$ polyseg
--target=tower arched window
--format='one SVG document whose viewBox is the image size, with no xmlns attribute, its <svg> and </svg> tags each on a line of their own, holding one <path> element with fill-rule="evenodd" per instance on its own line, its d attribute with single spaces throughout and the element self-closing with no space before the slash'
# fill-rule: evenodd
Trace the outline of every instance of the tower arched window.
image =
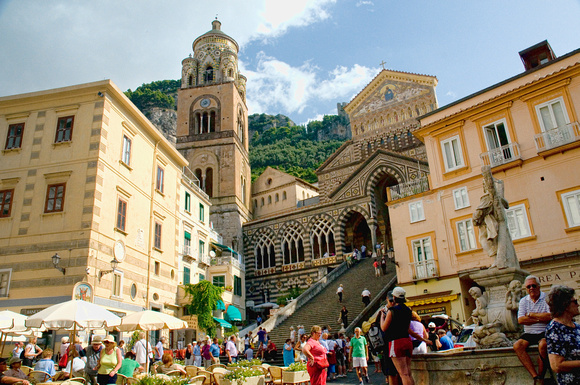
<svg viewBox="0 0 580 385">
<path fill-rule="evenodd" d="M 277 192 L 275 195 L 275 201 L 276 203 L 279 202 L 279 195 Z"/>
<path fill-rule="evenodd" d="M 304 244 L 302 236 L 299 227 L 296 225 L 290 225 L 285 229 L 281 246 L 283 255 L 283 264 L 292 264 L 304 261 Z"/>
<path fill-rule="evenodd" d="M 282 195 L 282 199 L 285 200 L 287 199 L 287 195 L 286 191 L 283 191 Z"/>
<path fill-rule="evenodd" d="M 246 182 L 244 177 L 242 176 L 240 176 L 241 186 L 240 184 L 241 192 L 241 199 L 244 205 L 246 204 Z"/>
<path fill-rule="evenodd" d="M 398 137 L 395 133 L 393 140 L 394 144 L 394 148 L 396 149 L 399 147 L 398 138 Z"/>
<path fill-rule="evenodd" d="M 195 175 L 199 181 L 200 185 L 199 186 L 203 191 L 204 189 L 204 180 L 202 172 L 203 171 L 199 168 L 198 167 L 195 171 Z"/>
<path fill-rule="evenodd" d="M 258 203 L 257 199 L 254 199 L 254 208 L 256 209 L 258 207 Z"/>
<path fill-rule="evenodd" d="M 243 143 L 244 141 L 244 116 L 242 111 L 240 107 L 238 110 L 237 126 L 238 136 L 239 137 L 241 142 Z"/>
<path fill-rule="evenodd" d="M 271 204 L 272 202 L 272 198 L 270 194 L 268 197 L 268 204 Z"/>
<path fill-rule="evenodd" d="M 209 131 L 207 132 L 215 132 L 216 130 L 216 113 L 215 111 L 211 111 L 209 115 L 210 116 L 209 125 Z"/>
<path fill-rule="evenodd" d="M 311 232 L 311 239 L 312 255 L 314 259 L 317 259 L 336 254 L 334 232 L 330 223 L 327 219 L 321 218 L 313 225 Z"/>
<path fill-rule="evenodd" d="M 261 269 L 275 267 L 275 252 L 274 243 L 272 239 L 266 234 L 261 234 L 255 246 L 254 251 L 255 256 L 256 260 L 256 269 Z"/>
<path fill-rule="evenodd" d="M 263 196 L 261 199 L 261 207 L 263 207 L 265 203 Z"/>
<path fill-rule="evenodd" d="M 193 75 L 189 75 L 188 78 L 188 86 L 190 86 L 190 87 L 194 85 L 193 82 Z"/>
<path fill-rule="evenodd" d="M 208 66 L 205 71 L 204 78 L 204 82 L 209 83 L 214 81 L 214 71 L 212 66 Z"/>
<path fill-rule="evenodd" d="M 198 112 L 196 112 L 194 116 L 194 134 L 199 134 L 201 133 L 200 128 L 201 130 L 201 114 Z"/>
<path fill-rule="evenodd" d="M 230 68 L 228 71 L 228 77 L 232 78 L 233 76 L 233 69 Z"/>
</svg>

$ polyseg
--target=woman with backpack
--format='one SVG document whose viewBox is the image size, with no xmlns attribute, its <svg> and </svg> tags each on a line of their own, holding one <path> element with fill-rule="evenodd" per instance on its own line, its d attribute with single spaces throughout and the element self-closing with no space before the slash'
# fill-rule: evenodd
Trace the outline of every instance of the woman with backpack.
<svg viewBox="0 0 580 385">
<path fill-rule="evenodd" d="M 26 347 L 21 354 L 22 362 L 23 366 L 33 367 L 35 361 L 37 357 L 41 355 L 43 351 L 37 344 L 37 337 L 31 337 Z"/>
</svg>

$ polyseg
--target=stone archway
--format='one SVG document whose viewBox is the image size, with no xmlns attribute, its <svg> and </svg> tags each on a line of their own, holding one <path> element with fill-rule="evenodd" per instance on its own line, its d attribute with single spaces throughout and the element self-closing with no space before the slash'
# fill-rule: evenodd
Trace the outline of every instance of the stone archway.
<svg viewBox="0 0 580 385">
<path fill-rule="evenodd" d="M 371 231 L 375 231 L 373 240 L 377 243 L 384 243 L 386 247 L 392 247 L 392 234 L 388 208 L 386 204 L 388 200 L 387 191 L 387 187 L 393 186 L 405 181 L 403 172 L 394 166 L 383 166 L 376 169 L 367 181 L 366 190 L 371 197 L 372 215 L 373 221 L 370 225 Z"/>
<path fill-rule="evenodd" d="M 356 248 L 360 250 L 362 245 L 365 245 L 367 249 L 372 250 L 372 237 L 370 228 L 365 217 L 360 213 L 356 211 L 350 211 L 344 218 L 342 223 L 343 233 L 343 242 L 344 248 L 343 253 L 346 254 L 350 253 Z"/>
</svg>

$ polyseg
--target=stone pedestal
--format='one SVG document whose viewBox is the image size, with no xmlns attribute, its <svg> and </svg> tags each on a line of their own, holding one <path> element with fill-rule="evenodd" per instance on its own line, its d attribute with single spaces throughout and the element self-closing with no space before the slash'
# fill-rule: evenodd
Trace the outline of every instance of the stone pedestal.
<svg viewBox="0 0 580 385">
<path fill-rule="evenodd" d="M 496 321 L 502 322 L 504 326 L 504 332 L 514 332 L 518 330 L 519 326 L 517 320 L 517 311 L 506 309 L 506 295 L 510 282 L 516 280 L 523 282 L 528 273 L 520 268 L 512 267 L 502 269 L 495 267 L 490 267 L 492 268 L 469 274 L 470 278 L 478 284 L 486 289 L 487 301 L 487 317 L 480 321 L 483 323 L 492 323 Z"/>
</svg>

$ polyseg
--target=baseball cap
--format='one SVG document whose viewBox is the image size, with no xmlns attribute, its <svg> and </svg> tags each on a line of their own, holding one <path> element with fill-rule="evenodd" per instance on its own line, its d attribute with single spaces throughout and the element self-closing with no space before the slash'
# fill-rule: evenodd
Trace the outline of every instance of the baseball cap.
<svg viewBox="0 0 580 385">
<path fill-rule="evenodd" d="M 428 324 L 428 328 L 435 328 L 436 326 L 437 325 L 433 322 L 431 322 Z"/>
<path fill-rule="evenodd" d="M 399 287 L 395 287 L 393 290 L 393 297 L 404 300 L 406 295 L 406 291 L 403 288 Z"/>
</svg>

